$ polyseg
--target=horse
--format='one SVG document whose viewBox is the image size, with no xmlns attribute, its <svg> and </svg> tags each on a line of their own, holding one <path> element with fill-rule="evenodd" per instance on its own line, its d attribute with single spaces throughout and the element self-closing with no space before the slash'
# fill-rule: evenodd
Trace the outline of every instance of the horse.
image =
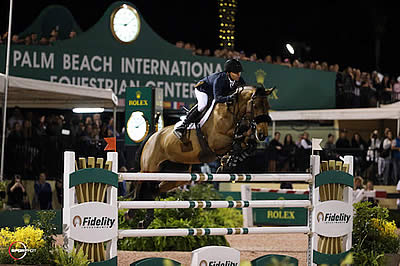
<svg viewBox="0 0 400 266">
<path fill-rule="evenodd" d="M 182 142 L 173 133 L 174 125 L 168 126 L 152 134 L 143 142 L 136 155 L 140 164 L 138 170 L 143 173 L 160 172 L 191 172 L 191 164 L 196 164 L 215 161 L 216 158 L 225 154 L 231 149 L 235 134 L 239 125 L 247 124 L 245 131 L 250 135 L 254 135 L 260 141 L 264 140 L 268 134 L 268 123 L 271 119 L 268 113 L 270 108 L 268 97 L 272 92 L 274 88 L 268 89 L 261 85 L 255 86 L 246 86 L 239 88 L 234 92 L 235 98 L 234 102 L 230 104 L 226 103 L 215 103 L 212 112 L 207 120 L 201 128 L 201 131 L 207 141 L 208 145 L 214 156 L 209 156 L 206 161 L 199 160 L 199 155 L 202 151 L 201 145 L 194 129 L 189 129 L 187 136 L 192 148 L 188 151 L 182 151 Z M 137 183 L 135 187 L 135 198 L 138 200 L 154 200 L 160 193 L 169 191 L 188 182 L 163 182 L 155 182 Z"/>
<path fill-rule="evenodd" d="M 274 89 L 266 89 L 262 86 L 248 86 L 239 88 L 235 91 L 236 99 L 233 104 L 220 103 L 216 103 L 210 116 L 201 128 L 203 134 L 207 140 L 209 148 L 218 156 L 223 155 L 230 150 L 233 140 L 235 128 L 239 121 L 245 119 L 255 125 L 256 130 L 255 135 L 262 142 L 268 134 L 268 122 L 271 120 L 268 113 L 270 106 L 268 100 L 268 96 Z M 157 172 L 161 172 L 164 162 L 169 162 L 187 165 L 203 163 L 199 159 L 199 155 L 201 148 L 199 141 L 194 129 L 190 129 L 188 137 L 193 147 L 191 151 L 186 152 L 182 152 L 181 148 L 181 142 L 173 133 L 174 125 L 166 127 L 150 136 L 144 145 L 140 157 L 140 171 L 146 173 Z M 181 182 L 162 182 L 159 187 L 161 192 L 165 192 L 174 188 L 182 184 Z M 210 158 L 208 162 L 214 161 L 216 158 Z"/>
</svg>

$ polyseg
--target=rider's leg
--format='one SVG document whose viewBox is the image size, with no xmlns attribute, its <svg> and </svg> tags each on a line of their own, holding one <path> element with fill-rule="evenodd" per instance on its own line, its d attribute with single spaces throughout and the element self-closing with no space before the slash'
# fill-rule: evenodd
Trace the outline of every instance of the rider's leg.
<svg viewBox="0 0 400 266">
<path fill-rule="evenodd" d="M 195 94 L 198 101 L 198 104 L 193 107 L 192 108 L 188 113 L 183 123 L 174 130 L 174 134 L 181 140 L 183 136 L 187 127 L 192 123 L 197 122 L 201 117 L 202 112 L 206 107 L 208 103 L 208 96 L 206 93 L 198 91 L 199 90 L 195 89 Z"/>
</svg>

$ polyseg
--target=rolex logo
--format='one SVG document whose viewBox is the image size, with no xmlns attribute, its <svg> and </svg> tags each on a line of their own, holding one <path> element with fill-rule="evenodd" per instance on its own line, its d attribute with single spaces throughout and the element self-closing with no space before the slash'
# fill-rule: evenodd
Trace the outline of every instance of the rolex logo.
<svg viewBox="0 0 400 266">
<path fill-rule="evenodd" d="M 259 69 L 255 72 L 256 78 L 257 83 L 263 84 L 264 86 L 265 75 L 266 77 L 266 72 L 261 69 Z"/>
<path fill-rule="evenodd" d="M 143 94 L 139 91 L 136 91 L 136 98 L 139 99 L 141 98 L 141 94 Z"/>
</svg>

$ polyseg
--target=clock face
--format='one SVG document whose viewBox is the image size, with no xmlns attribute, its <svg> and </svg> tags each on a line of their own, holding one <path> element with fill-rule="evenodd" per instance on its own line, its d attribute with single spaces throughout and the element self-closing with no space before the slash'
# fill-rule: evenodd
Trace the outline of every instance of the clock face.
<svg viewBox="0 0 400 266">
<path fill-rule="evenodd" d="M 115 38 L 119 41 L 123 43 L 130 43 L 134 41 L 138 37 L 140 30 L 140 20 L 139 16 L 137 12 L 133 7 L 124 4 L 117 8 L 113 13 L 111 17 L 111 30 Z"/>
<path fill-rule="evenodd" d="M 137 111 L 132 113 L 127 123 L 127 133 L 131 140 L 135 142 L 140 142 L 144 140 L 144 139 L 147 135 L 149 131 L 149 125 L 142 112 Z"/>
</svg>

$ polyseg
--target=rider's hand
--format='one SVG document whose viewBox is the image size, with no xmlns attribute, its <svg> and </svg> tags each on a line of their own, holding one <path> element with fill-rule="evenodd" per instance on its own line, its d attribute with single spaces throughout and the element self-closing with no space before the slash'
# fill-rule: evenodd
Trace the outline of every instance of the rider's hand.
<svg viewBox="0 0 400 266">
<path fill-rule="evenodd" d="M 230 94 L 227 98 L 226 104 L 227 103 L 229 105 L 233 104 L 235 97 L 235 96 L 233 93 L 231 96 Z"/>
</svg>

